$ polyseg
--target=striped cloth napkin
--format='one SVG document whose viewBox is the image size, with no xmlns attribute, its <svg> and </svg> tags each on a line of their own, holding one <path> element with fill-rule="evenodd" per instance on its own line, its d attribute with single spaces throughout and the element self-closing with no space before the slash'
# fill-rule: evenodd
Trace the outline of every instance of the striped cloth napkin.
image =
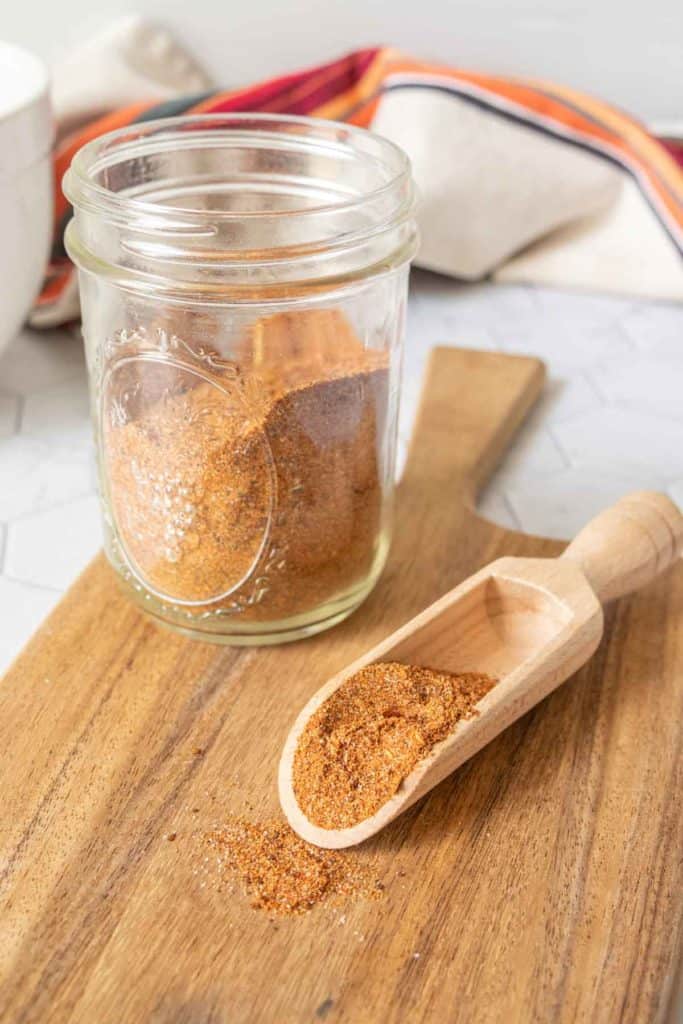
<svg viewBox="0 0 683 1024">
<path fill-rule="evenodd" d="M 410 156 L 420 196 L 419 221 L 422 240 L 417 265 L 472 282 L 487 276 L 506 282 L 535 282 L 547 285 L 683 300 L 683 145 L 654 138 L 635 119 L 597 99 L 553 83 L 500 77 L 421 62 L 389 48 L 374 48 L 353 53 L 335 61 L 238 89 L 219 90 L 166 30 L 134 16 L 124 20 L 76 54 L 54 75 L 57 120 L 55 240 L 45 284 L 31 317 L 33 326 L 53 326 L 78 317 L 78 296 L 74 270 L 63 248 L 63 232 L 71 213 L 58 185 L 77 148 L 101 133 L 136 122 L 179 114 L 254 111 L 319 116 L 369 127 L 401 145 Z"/>
</svg>

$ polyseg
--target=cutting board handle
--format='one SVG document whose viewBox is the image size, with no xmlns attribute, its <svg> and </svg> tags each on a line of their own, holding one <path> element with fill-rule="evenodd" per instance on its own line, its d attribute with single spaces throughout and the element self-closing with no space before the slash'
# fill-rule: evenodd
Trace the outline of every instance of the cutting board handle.
<svg viewBox="0 0 683 1024">
<path fill-rule="evenodd" d="M 677 506 L 666 496 L 657 492 L 642 491 L 628 495 L 590 521 L 567 548 L 562 556 L 578 563 L 600 599 L 604 603 L 634 591 L 645 585 L 672 565 L 683 549 L 683 516 Z"/>
</svg>

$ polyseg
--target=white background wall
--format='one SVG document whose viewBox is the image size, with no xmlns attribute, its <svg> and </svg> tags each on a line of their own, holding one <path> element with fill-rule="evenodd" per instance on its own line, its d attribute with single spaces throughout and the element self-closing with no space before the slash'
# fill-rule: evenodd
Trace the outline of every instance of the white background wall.
<svg viewBox="0 0 683 1024">
<path fill-rule="evenodd" d="M 3 0 L 0 4 L 0 37 L 31 48 L 53 62 L 79 40 L 121 14 L 138 11 L 171 25 L 209 68 L 221 84 L 235 85 L 338 55 L 348 49 L 380 43 L 398 46 L 414 55 L 492 72 L 550 78 L 599 95 L 650 122 L 683 123 L 683 2 L 679 0 L 139 0 L 134 8 L 121 0 Z"/>
</svg>

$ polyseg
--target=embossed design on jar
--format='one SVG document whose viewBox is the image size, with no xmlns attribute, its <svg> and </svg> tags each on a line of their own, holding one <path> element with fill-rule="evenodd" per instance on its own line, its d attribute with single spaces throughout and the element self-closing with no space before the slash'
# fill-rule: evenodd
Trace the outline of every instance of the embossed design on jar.
<svg viewBox="0 0 683 1024">
<path fill-rule="evenodd" d="M 278 491 L 272 453 L 257 410 L 249 404 L 236 366 L 201 348 L 196 350 L 164 330 L 119 332 L 103 347 L 108 361 L 102 380 L 100 417 L 104 475 L 117 547 L 133 578 L 162 600 L 201 614 L 200 606 L 229 605 L 232 594 L 237 607 L 262 592 L 270 558 L 269 538 Z"/>
</svg>

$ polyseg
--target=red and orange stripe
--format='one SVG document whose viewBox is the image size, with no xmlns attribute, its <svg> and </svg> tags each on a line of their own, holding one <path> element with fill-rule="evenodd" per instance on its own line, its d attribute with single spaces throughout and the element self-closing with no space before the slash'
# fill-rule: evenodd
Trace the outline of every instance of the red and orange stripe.
<svg viewBox="0 0 683 1024">
<path fill-rule="evenodd" d="M 370 127 L 382 96 L 391 90 L 414 87 L 439 89 L 482 104 L 495 113 L 506 116 L 590 150 L 618 164 L 633 175 L 674 241 L 683 249 L 683 175 L 673 152 L 627 115 L 594 98 L 568 88 L 549 83 L 503 78 L 412 60 L 394 50 L 377 48 L 355 52 L 338 60 L 235 90 L 218 92 L 182 107 L 186 114 L 241 112 L 287 113 L 322 117 Z M 142 102 L 108 114 L 61 141 L 55 157 L 56 184 L 55 213 L 56 251 L 61 251 L 61 236 L 70 211 L 61 191 L 61 179 L 78 148 L 105 132 L 154 117 L 155 103 Z M 71 276 L 62 255 L 51 268 L 39 303 L 44 306 L 56 301 Z"/>
</svg>

